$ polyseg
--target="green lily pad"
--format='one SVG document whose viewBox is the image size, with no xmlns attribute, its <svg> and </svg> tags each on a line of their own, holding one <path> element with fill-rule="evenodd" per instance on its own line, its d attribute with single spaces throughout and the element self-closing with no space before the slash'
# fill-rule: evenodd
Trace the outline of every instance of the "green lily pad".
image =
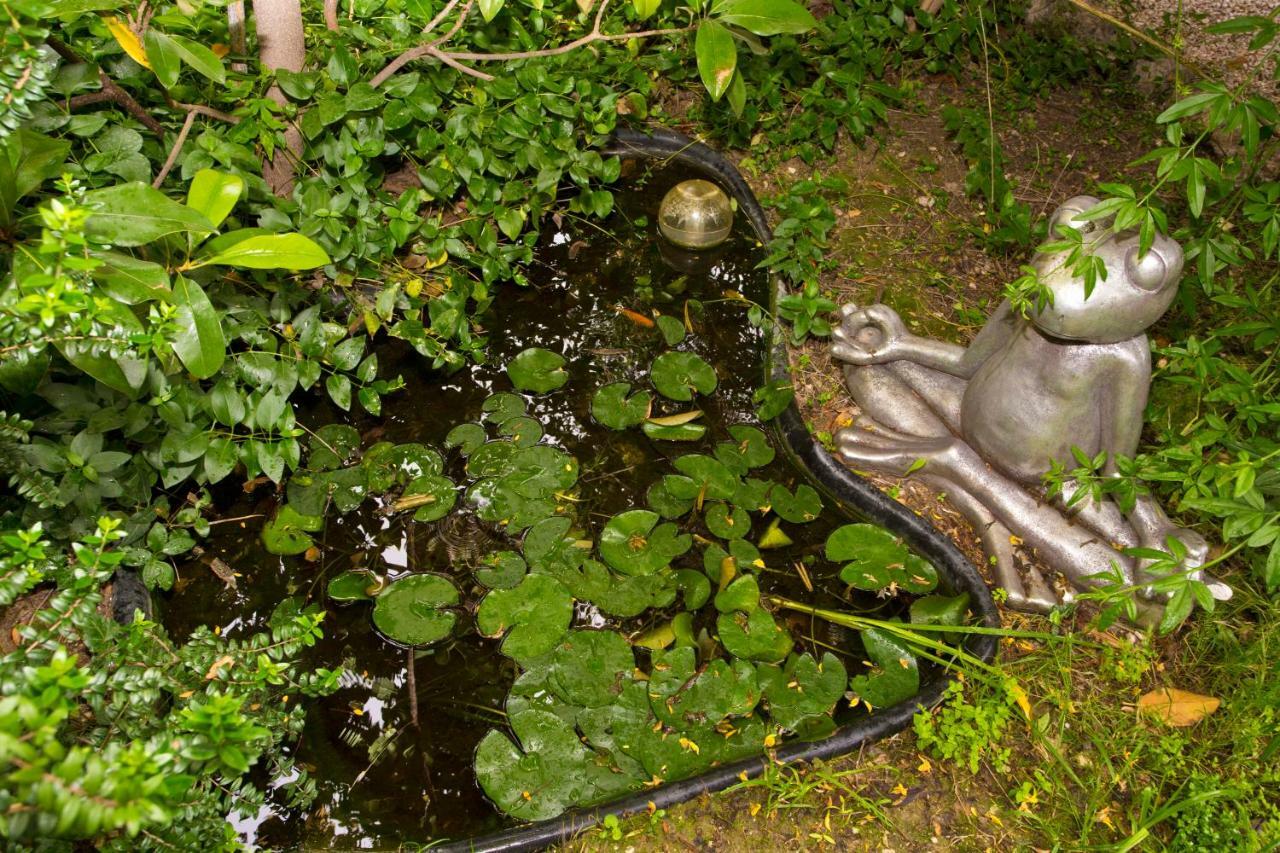
<svg viewBox="0 0 1280 853">
<path fill-rule="evenodd" d="M 709 531 L 714 535 L 723 539 L 738 539 L 746 536 L 750 533 L 751 520 L 748 514 L 741 508 L 724 502 L 716 501 L 708 504 L 704 509 L 704 520 Z"/>
<path fill-rule="evenodd" d="M 501 646 L 502 653 L 523 664 L 549 652 L 557 646 L 567 630 L 573 614 L 572 599 L 566 589 L 556 580 L 543 574 L 529 574 L 515 588 L 491 590 L 483 599 L 477 612 L 477 628 L 482 635 L 493 639 L 506 634 Z"/>
<path fill-rule="evenodd" d="M 829 536 L 826 545 L 826 558 L 835 562 L 844 562 L 840 575 L 842 581 L 862 590 L 879 591 L 894 585 L 906 591 L 917 594 L 928 593 L 937 587 L 938 577 L 933 566 L 922 558 L 909 552 L 901 540 L 882 528 L 867 524 L 851 524 L 840 527 Z"/>
<path fill-rule="evenodd" d="M 453 428 L 446 436 L 444 443 L 445 448 L 458 448 L 462 455 L 468 456 L 477 448 L 486 442 L 487 436 L 483 426 L 477 423 L 464 423 Z"/>
<path fill-rule="evenodd" d="M 499 425 L 512 418 L 526 415 L 526 404 L 524 398 L 519 395 L 508 392 L 500 392 L 492 395 L 484 400 L 481 407 L 485 419 Z"/>
<path fill-rule="evenodd" d="M 494 440 L 485 443 L 473 449 L 469 456 L 466 468 L 468 475 L 479 478 L 501 476 L 512 471 L 513 461 L 519 449 L 511 440 Z"/>
<path fill-rule="evenodd" d="M 768 611 L 758 607 L 745 614 L 739 611 L 720 614 L 717 618 L 717 631 L 721 643 L 730 654 L 737 658 L 772 663 L 785 659 L 792 649 L 794 642 L 789 632 L 779 625 Z"/>
<path fill-rule="evenodd" d="M 459 593 L 451 580 L 441 575 L 423 573 L 405 576 L 393 582 L 377 596 L 373 612 L 373 623 L 381 633 L 393 640 L 411 646 L 430 644 L 449 636 L 456 622 L 457 613 L 444 609 L 459 604 Z"/>
<path fill-rule="evenodd" d="M 693 486 L 693 481 L 680 475 L 666 475 L 650 486 L 646 494 L 646 502 L 650 509 L 667 519 L 674 519 L 686 515 L 694 506 L 694 498 L 679 497 L 671 492 L 670 483 L 675 477 L 687 482 L 688 486 Z"/>
<path fill-rule="evenodd" d="M 736 611 L 749 613 L 759 608 L 760 590 L 755 576 L 748 574 L 743 574 L 736 578 L 716 594 L 714 604 L 717 610 L 722 613 L 730 613 Z"/>
<path fill-rule="evenodd" d="M 314 470 L 321 471 L 333 470 L 350 462 L 358 453 L 361 442 L 359 432 L 353 427 L 343 424 L 329 424 L 318 429 L 312 434 L 309 446 L 308 467 Z"/>
<path fill-rule="evenodd" d="M 577 481 L 579 470 L 577 459 L 562 451 L 547 445 L 519 448 L 510 459 L 509 466 L 502 478 L 504 484 L 526 498 L 537 498 L 550 496 L 557 491 L 571 488 Z"/>
<path fill-rule="evenodd" d="M 958 626 L 963 624 L 969 607 L 969 593 L 962 593 L 956 596 L 928 595 L 913 601 L 909 609 L 909 619 L 912 624 L 918 624 L 944 626 Z M 947 631 L 944 636 L 955 633 Z"/>
<path fill-rule="evenodd" d="M 531 568 L 540 570 L 554 563 L 576 566 L 580 564 L 585 557 L 585 551 L 577 547 L 575 540 L 567 535 L 572 523 L 567 517 L 553 517 L 538 522 L 526 532 L 522 545 L 522 551 Z"/>
<path fill-rule="evenodd" d="M 755 391 L 752 398 L 756 406 L 756 416 L 762 422 L 770 421 L 778 416 L 789 407 L 794 399 L 794 388 L 788 383 L 776 379 L 770 381 Z"/>
<path fill-rule="evenodd" d="M 647 575 L 664 568 L 675 558 L 686 552 L 693 542 L 689 535 L 679 535 L 674 525 L 669 523 L 658 524 L 659 516 L 654 512 L 636 509 L 615 515 L 606 525 L 601 535 L 599 546 L 600 555 L 613 569 L 625 575 Z"/>
<path fill-rule="evenodd" d="M 655 423 L 651 421 L 645 421 L 642 425 L 642 431 L 646 437 L 655 440 L 680 441 L 698 441 L 705 435 L 707 428 L 704 424 L 692 422 L 674 425 L 664 425 Z"/>
<path fill-rule="evenodd" d="M 279 510 L 275 516 L 263 526 L 261 536 L 264 546 L 269 553 L 286 556 L 301 554 L 313 545 L 314 541 L 309 534 L 323 530 L 324 520 L 323 516 L 303 515 L 286 503 Z"/>
<path fill-rule="evenodd" d="M 650 369 L 650 377 L 654 386 L 663 396 L 676 401 L 691 401 L 696 393 L 707 395 L 715 392 L 718 382 L 715 371 L 708 363 L 695 354 L 686 352 L 666 352 L 654 359 Z"/>
<path fill-rule="evenodd" d="M 796 731 L 812 717 L 829 716 L 845 693 L 848 677 L 845 667 L 835 655 L 827 651 L 820 662 L 807 653 L 789 658 L 784 668 L 763 664 L 758 667 L 758 678 L 770 718 L 785 729 Z"/>
<path fill-rule="evenodd" d="M 444 517 L 451 511 L 457 500 L 456 485 L 446 477 L 435 475 L 417 477 L 407 485 L 400 499 L 396 502 L 396 506 L 411 505 L 415 510 L 413 517 L 415 521 L 424 522 L 434 521 Z"/>
<path fill-rule="evenodd" d="M 684 340 L 686 333 L 686 329 L 682 321 L 670 315 L 659 315 L 656 320 L 658 328 L 662 335 L 667 346 L 674 347 Z"/>
<path fill-rule="evenodd" d="M 341 573 L 330 580 L 327 586 L 327 594 L 330 599 L 341 602 L 363 601 L 372 599 L 382 588 L 382 579 L 372 572 L 365 570 L 354 570 Z"/>
<path fill-rule="evenodd" d="M 719 585 L 726 568 L 726 559 L 730 564 L 729 569 L 731 578 L 763 566 L 759 550 L 751 543 L 743 538 L 727 541 L 728 549 L 714 542 L 707 545 L 703 553 L 703 570 L 712 583 Z"/>
<path fill-rule="evenodd" d="M 475 760 L 476 777 L 486 794 L 504 812 L 519 819 L 532 821 L 553 818 L 572 805 L 593 801 L 597 792 L 587 771 L 593 754 L 583 746 L 572 726 L 553 713 L 540 710 L 525 710 L 508 717 L 519 747 L 502 732 L 489 731 L 478 745 Z"/>
<path fill-rule="evenodd" d="M 765 512 L 771 509 L 770 494 L 776 484 L 772 481 L 761 480 L 754 478 L 747 478 L 744 482 L 740 483 L 730 500 L 736 506 L 740 507 L 748 512 Z"/>
<path fill-rule="evenodd" d="M 617 382 L 603 386 L 594 395 L 591 408 L 593 416 L 597 422 L 612 430 L 623 430 L 641 423 L 649 416 L 652 404 L 652 395 L 645 391 L 641 391 L 631 394 L 631 384 L 624 382 Z"/>
<path fill-rule="evenodd" d="M 697 611 L 709 600 L 711 592 L 710 582 L 705 574 L 691 569 L 682 569 L 675 572 L 678 587 L 684 595 L 684 606 L 687 611 Z"/>
<path fill-rule="evenodd" d="M 517 586 L 527 573 L 527 566 L 522 556 L 514 551 L 505 550 L 486 554 L 480 560 L 474 572 L 477 582 L 490 589 L 504 589 Z"/>
<path fill-rule="evenodd" d="M 377 445 L 366 454 L 362 464 L 365 472 L 367 486 L 371 492 L 383 492 L 397 484 L 406 484 L 417 478 L 440 475 L 443 470 L 443 460 L 438 452 L 418 442 L 389 446 Z"/>
<path fill-rule="evenodd" d="M 613 631 L 593 630 L 577 630 L 569 633 L 553 653 L 550 677 L 551 686 L 562 699 L 572 705 L 586 707 L 598 707 L 615 701 L 627 682 L 631 681 L 635 667 L 634 655 L 628 642 L 619 634 Z"/>
<path fill-rule="evenodd" d="M 673 602 L 678 590 L 678 582 L 674 574 L 668 570 L 661 570 L 653 574 L 620 577 L 612 574 L 596 561 L 587 561 L 584 568 L 594 564 L 604 570 L 609 579 L 609 584 L 600 595 L 587 599 L 607 615 L 623 618 L 630 618 L 649 610 L 665 608 Z"/>
<path fill-rule="evenodd" d="M 819 493 L 810 486 L 802 484 L 797 487 L 794 495 L 780 483 L 770 491 L 769 500 L 774 512 L 786 521 L 794 523 L 807 523 L 816 519 L 821 513 L 823 506 Z"/>
<path fill-rule="evenodd" d="M 850 681 L 850 687 L 859 699 L 874 708 L 888 707 L 915 695 L 919 689 L 919 675 L 917 658 L 902 640 L 880 629 L 868 628 L 860 633 L 867 654 L 874 665 L 870 673 L 856 676 Z"/>
<path fill-rule="evenodd" d="M 784 548 L 793 544 L 793 539 L 781 528 L 781 519 L 774 518 L 757 541 L 757 546 L 763 550 Z"/>
<path fill-rule="evenodd" d="M 548 498 L 527 498 L 519 494 L 515 488 L 501 479 L 491 477 L 478 480 L 468 489 L 465 500 L 475 508 L 477 516 L 483 520 L 506 527 L 509 532 L 520 531 L 554 515 L 557 509 L 555 501 Z"/>
<path fill-rule="evenodd" d="M 570 379 L 563 367 L 566 361 L 562 355 L 542 348 L 534 347 L 520 352 L 507 366 L 506 370 L 512 382 L 518 389 L 540 394 L 547 393 L 563 386 Z"/>
<path fill-rule="evenodd" d="M 742 424 L 729 427 L 729 432 L 733 439 L 733 442 L 723 442 L 716 446 L 715 456 L 736 474 L 743 475 L 750 469 L 767 465 L 775 459 L 775 452 L 764 432 L 758 428 Z"/>
<path fill-rule="evenodd" d="M 739 487 L 739 478 L 720 461 L 709 456 L 698 454 L 689 454 L 676 459 L 674 463 L 676 469 L 694 481 L 698 491 L 691 498 L 701 493 L 704 499 L 730 500 Z"/>
<path fill-rule="evenodd" d="M 526 416 L 517 416 L 504 421 L 501 425 L 499 431 L 500 435 L 510 438 L 515 445 L 520 448 L 530 447 L 538 443 L 544 435 L 542 425 L 536 420 Z"/>
<path fill-rule="evenodd" d="M 681 728 L 691 725 L 707 724 L 714 725 L 727 717 L 748 715 L 755 708 L 760 697 L 755 668 L 744 661 L 729 662 L 722 659 L 712 660 L 699 673 L 696 661 L 696 650 L 690 647 L 679 647 L 666 652 L 655 652 L 653 669 L 648 687 L 651 706 L 658 719 L 667 724 Z"/>
</svg>

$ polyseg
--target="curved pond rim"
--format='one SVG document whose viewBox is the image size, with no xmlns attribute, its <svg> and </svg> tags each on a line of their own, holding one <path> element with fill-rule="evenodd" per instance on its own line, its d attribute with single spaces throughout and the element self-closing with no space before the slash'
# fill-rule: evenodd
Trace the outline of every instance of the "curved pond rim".
<svg viewBox="0 0 1280 853">
<path fill-rule="evenodd" d="M 770 764 L 833 759 L 907 728 L 918 709 L 937 706 L 955 675 L 942 670 L 922 684 L 917 695 L 842 727 L 821 740 L 783 744 L 771 753 L 717 767 L 696 776 L 593 807 L 574 810 L 555 818 L 477 837 L 434 845 L 429 849 L 451 853 L 512 853 L 537 850 L 566 841 L 613 815 L 620 818 L 681 803 L 703 794 L 721 791 L 762 774 Z M 954 544 L 928 522 L 835 459 L 809 432 L 794 399 L 784 412 L 768 424 L 794 464 L 827 496 L 896 534 L 937 567 L 956 593 L 967 592 L 971 609 L 985 627 L 999 627 L 998 609 L 982 576 Z M 601 153 L 629 158 L 680 162 L 717 182 L 735 201 L 763 244 L 773 236 L 763 209 L 738 169 L 720 153 L 688 136 L 668 129 L 639 130 L 619 128 Z M 766 361 L 766 378 L 791 381 L 789 353 L 780 326 L 774 323 Z M 996 638 L 990 635 L 970 635 L 964 646 L 969 653 L 988 663 L 995 656 Z M 785 291 L 785 284 L 775 276 L 769 311 L 776 314 L 776 301 Z"/>
</svg>

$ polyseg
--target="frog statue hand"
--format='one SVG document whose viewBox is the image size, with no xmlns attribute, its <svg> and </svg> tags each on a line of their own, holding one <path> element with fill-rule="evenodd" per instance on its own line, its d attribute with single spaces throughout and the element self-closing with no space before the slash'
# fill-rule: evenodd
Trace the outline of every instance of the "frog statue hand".
<svg viewBox="0 0 1280 853">
<path fill-rule="evenodd" d="M 1151 376 L 1150 346 L 1144 331 L 1164 314 L 1175 296 L 1183 262 L 1181 246 L 1161 234 L 1142 256 L 1136 231 L 1113 232 L 1106 221 L 1077 219 L 1098 200 L 1084 195 L 1069 200 L 1052 216 L 1050 229 L 1077 228 L 1091 252 L 1105 264 L 1107 275 L 1089 297 L 1066 263 L 1066 252 L 1040 252 L 1033 264 L 1052 297 L 1051 303 L 1024 318 L 1004 301 L 967 348 L 911 334 L 896 313 L 885 305 L 843 306 L 831 354 L 844 364 L 846 383 L 863 414 L 835 438 L 840 453 L 849 467 L 901 476 L 911 473 L 932 483 L 975 526 L 1012 605 L 1041 611 L 1057 604 L 1057 596 L 1033 566 L 1020 573 L 1012 543 L 1019 540 L 1078 590 L 1102 584 L 1101 573 L 1119 571 L 1128 585 L 1147 581 L 1146 566 L 1121 552 L 1134 546 L 1168 551 L 1167 538 L 1174 537 L 1184 546 L 1183 567 L 1192 572 L 1206 560 L 1207 544 L 1197 533 L 1174 526 L 1150 494 L 1141 496 L 1127 513 L 1112 501 L 1045 502 L 1041 482 L 1054 463 L 1073 468 L 1073 447 L 1093 458 L 1105 452 L 1107 474 L 1116 475 L 1114 457 L 1136 453 Z M 1232 591 L 1222 583 L 1203 576 L 1215 598 L 1228 599 Z"/>
</svg>

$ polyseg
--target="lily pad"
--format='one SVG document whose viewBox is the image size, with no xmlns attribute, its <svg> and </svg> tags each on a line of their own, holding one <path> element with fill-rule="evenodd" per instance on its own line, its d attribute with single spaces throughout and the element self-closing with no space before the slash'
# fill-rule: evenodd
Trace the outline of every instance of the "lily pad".
<svg viewBox="0 0 1280 853">
<path fill-rule="evenodd" d="M 445 448 L 458 448 L 462 455 L 468 456 L 477 448 L 485 443 L 487 436 L 483 426 L 477 423 L 464 423 L 453 428 L 446 436 L 444 443 Z"/>
<path fill-rule="evenodd" d="M 642 425 L 642 431 L 646 437 L 655 440 L 682 441 L 698 441 L 705 435 L 707 429 L 705 425 L 693 422 L 671 425 L 658 424 L 651 421 L 645 421 Z"/>
<path fill-rule="evenodd" d="M 325 519 L 321 516 L 303 515 L 286 503 L 279 510 L 275 516 L 263 526 L 261 536 L 264 546 L 269 553 L 286 556 L 301 554 L 313 545 L 314 541 L 310 535 L 323 529 Z"/>
<path fill-rule="evenodd" d="M 371 600 L 383 587 L 382 579 L 377 575 L 367 570 L 355 570 L 341 573 L 330 580 L 327 586 L 327 594 L 330 599 L 341 602 L 347 602 Z"/>
<path fill-rule="evenodd" d="M 373 622 L 380 632 L 395 641 L 412 646 L 430 644 L 449 636 L 456 622 L 457 614 L 446 609 L 459 603 L 459 593 L 452 581 L 441 575 L 423 573 L 405 576 L 391 583 L 376 599 L 373 614 Z"/>
<path fill-rule="evenodd" d="M 914 696 L 919 691 L 919 675 L 917 659 L 902 640 L 880 629 L 868 628 L 860 632 L 867 655 L 874 665 L 870 673 L 853 677 L 849 686 L 859 699 L 874 708 L 884 708 Z"/>
<path fill-rule="evenodd" d="M 737 658 L 771 663 L 785 659 L 792 649 L 794 642 L 789 632 L 777 624 L 772 615 L 763 608 L 756 608 L 745 614 L 741 612 L 721 613 L 717 618 L 717 631 L 720 641 L 728 652 Z"/>
<path fill-rule="evenodd" d="M 760 597 L 758 582 L 754 576 L 749 574 L 739 576 L 716 594 L 714 604 L 717 610 L 722 613 L 730 613 L 736 611 L 748 613 L 758 609 Z"/>
<path fill-rule="evenodd" d="M 775 459 L 775 452 L 764 432 L 758 428 L 742 424 L 729 427 L 733 442 L 721 442 L 716 449 L 715 454 L 718 459 L 737 474 L 742 475 L 751 469 L 767 465 Z"/>
<path fill-rule="evenodd" d="M 439 475 L 443 470 L 443 459 L 437 451 L 419 443 L 408 443 L 389 446 L 380 445 L 370 449 L 363 461 L 369 491 L 382 492 L 397 484 L 406 484 L 418 478 Z"/>
<path fill-rule="evenodd" d="M 612 430 L 623 430 L 641 423 L 649 416 L 652 404 L 652 395 L 645 391 L 638 391 L 632 395 L 630 383 L 616 382 L 604 386 L 595 393 L 592 402 L 592 414 L 596 421 Z"/>
<path fill-rule="evenodd" d="M 477 628 L 482 635 L 493 638 L 506 635 L 501 646 L 502 653 L 523 664 L 549 652 L 557 646 L 567 630 L 573 614 L 572 599 L 566 589 L 556 580 L 543 574 L 529 574 L 515 588 L 491 590 L 482 601 L 477 612 Z"/>
<path fill-rule="evenodd" d="M 674 525 L 669 523 L 659 524 L 659 516 L 654 512 L 636 509 L 615 515 L 606 525 L 601 535 L 599 550 L 601 557 L 615 570 L 625 575 L 642 575 L 651 574 L 667 566 L 675 558 L 686 552 L 692 544 L 691 536 L 678 534 Z"/>
<path fill-rule="evenodd" d="M 835 562 L 845 562 L 839 575 L 842 581 L 862 590 L 879 591 L 894 585 L 909 592 L 920 594 L 930 592 L 937 586 L 938 578 L 935 568 L 922 558 L 909 552 L 901 540 L 882 528 L 867 524 L 849 524 L 834 530 L 826 542 L 826 558 Z"/>
<path fill-rule="evenodd" d="M 909 618 L 911 623 L 916 624 L 944 626 L 958 626 L 964 623 L 969 604 L 969 593 L 962 593 L 956 596 L 928 595 L 913 601 L 909 609 Z M 950 634 L 955 632 L 945 632 Z"/>
<path fill-rule="evenodd" d="M 587 561 L 583 567 L 598 566 L 608 575 L 609 583 L 604 592 L 589 600 L 607 615 L 623 618 L 631 618 L 648 610 L 665 608 L 673 602 L 678 590 L 678 582 L 674 574 L 666 569 L 653 574 L 621 577 L 612 574 L 596 561 Z"/>
<path fill-rule="evenodd" d="M 473 449 L 469 456 L 466 468 L 468 475 L 475 477 L 486 477 L 501 476 L 513 470 L 513 460 L 520 449 L 510 440 L 494 440 L 485 443 Z"/>
<path fill-rule="evenodd" d="M 736 539 L 744 537 L 750 533 L 751 520 L 748 514 L 741 508 L 727 503 L 716 501 L 710 503 L 705 507 L 704 520 L 709 531 L 714 535 L 723 539 Z"/>
<path fill-rule="evenodd" d="M 539 710 L 525 710 L 510 716 L 509 721 L 519 747 L 501 732 L 491 731 L 482 739 L 476 751 L 475 766 L 476 777 L 484 791 L 502 811 L 516 818 L 533 821 L 555 817 L 572 805 L 591 801 L 597 794 L 587 771 L 593 754 L 582 745 L 573 727 L 551 712 Z"/>
<path fill-rule="evenodd" d="M 659 315 L 656 320 L 658 328 L 662 335 L 667 346 L 674 347 L 684 340 L 686 333 L 686 329 L 682 321 L 670 315 Z"/>
<path fill-rule="evenodd" d="M 410 482 L 393 506 L 400 510 L 415 509 L 413 520 L 421 522 L 434 521 L 444 517 L 451 511 L 457 500 L 456 485 L 446 477 L 435 475 L 419 477 Z"/>
<path fill-rule="evenodd" d="M 690 647 L 678 647 L 667 652 L 654 654 L 654 663 L 648 687 L 651 706 L 658 719 L 669 725 L 680 727 L 703 724 L 715 725 L 726 717 L 749 715 L 758 703 L 760 694 L 755 668 L 744 661 L 713 660 L 699 672 L 696 662 L 696 650 Z"/>
<path fill-rule="evenodd" d="M 821 499 L 817 491 L 808 485 L 802 484 L 797 487 L 794 495 L 785 487 L 779 484 L 770 491 L 769 500 L 774 512 L 786 521 L 794 523 L 807 523 L 816 519 L 821 513 L 823 506 Z"/>
<path fill-rule="evenodd" d="M 775 485 L 773 481 L 760 480 L 755 478 L 747 478 L 744 482 L 740 483 L 730 500 L 736 506 L 740 507 L 748 512 L 765 512 L 771 510 L 770 493 Z"/>
<path fill-rule="evenodd" d="M 820 662 L 807 653 L 789 658 L 784 668 L 763 664 L 758 667 L 758 678 L 770 718 L 777 724 L 789 730 L 797 730 L 811 718 L 819 716 L 829 716 L 845 692 L 848 678 L 846 668 L 835 655 L 827 651 Z"/>
<path fill-rule="evenodd" d="M 504 421 L 501 425 L 499 431 L 500 435 L 510 438 L 515 445 L 520 448 L 530 447 L 538 443 L 544 435 L 542 425 L 536 420 L 526 416 L 517 416 Z"/>
<path fill-rule="evenodd" d="M 521 555 L 513 551 L 504 551 L 492 552 L 481 557 L 474 573 L 476 580 L 488 589 L 500 589 L 517 586 L 527 573 L 527 566 Z"/>
<path fill-rule="evenodd" d="M 752 399 L 756 406 L 756 415 L 760 421 L 767 422 L 777 417 L 791 405 L 795 395 L 793 386 L 788 383 L 776 379 L 770 381 L 755 391 Z"/>
<path fill-rule="evenodd" d="M 658 392 L 670 399 L 678 401 L 691 401 L 696 393 L 707 395 L 715 392 L 718 382 L 715 371 L 708 363 L 694 353 L 682 352 L 666 352 L 654 359 L 650 369 L 650 378 Z"/>
<path fill-rule="evenodd" d="M 490 396 L 483 401 L 481 408 L 485 419 L 494 423 L 500 424 L 512 418 L 526 415 L 526 404 L 524 398 L 519 395 L 508 392 L 499 392 Z"/>
<path fill-rule="evenodd" d="M 570 379 L 563 367 L 566 361 L 562 355 L 543 348 L 533 347 L 520 352 L 507 366 L 506 370 L 515 388 L 540 394 L 547 393 L 563 386 Z"/>
<path fill-rule="evenodd" d="M 739 487 L 739 478 L 721 462 L 709 456 L 698 454 L 689 454 L 676 459 L 674 463 L 676 469 L 694 481 L 698 491 L 704 499 L 730 500 Z"/>
<path fill-rule="evenodd" d="M 668 482 L 677 477 L 683 481 L 687 481 L 688 486 L 693 487 L 693 481 L 680 475 L 666 475 L 649 487 L 646 496 L 646 502 L 650 509 L 667 519 L 674 519 L 686 515 L 694 507 L 694 498 L 679 497 L 672 493 Z M 692 489 L 696 494 L 696 486 Z"/>
<path fill-rule="evenodd" d="M 691 569 L 682 569 L 675 572 L 679 589 L 684 593 L 684 606 L 687 611 L 697 611 L 709 600 L 711 589 L 710 582 L 704 573 Z"/>
<path fill-rule="evenodd" d="M 361 442 L 359 432 L 353 427 L 343 424 L 329 424 L 318 429 L 311 435 L 308 467 L 314 470 L 321 471 L 333 470 L 350 462 L 358 453 Z"/>
<path fill-rule="evenodd" d="M 551 686 L 562 699 L 570 704 L 585 707 L 598 707 L 615 701 L 627 682 L 631 680 L 635 667 L 634 655 L 628 642 L 619 634 L 613 631 L 595 630 L 576 630 L 569 633 L 553 654 L 550 677 Z"/>
</svg>

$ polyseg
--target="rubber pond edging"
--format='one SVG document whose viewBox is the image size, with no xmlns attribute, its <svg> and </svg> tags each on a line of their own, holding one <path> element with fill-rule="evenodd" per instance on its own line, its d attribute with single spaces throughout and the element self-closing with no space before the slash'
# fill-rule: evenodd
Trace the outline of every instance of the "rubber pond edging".
<svg viewBox="0 0 1280 853">
<path fill-rule="evenodd" d="M 716 767 L 693 778 L 667 784 L 594 807 L 573 810 L 555 818 L 429 848 L 450 853 L 512 853 L 535 850 L 566 841 L 612 814 L 620 818 L 684 802 L 701 794 L 720 791 L 763 773 L 770 763 L 790 763 L 838 757 L 907 728 L 918 709 L 937 706 L 954 676 L 941 672 L 923 684 L 915 696 L 842 727 L 822 740 L 784 744 L 771 753 Z M 998 611 L 986 583 L 966 557 L 932 525 L 833 458 L 809 432 L 794 401 L 770 425 L 794 464 L 823 492 L 847 508 L 897 534 L 937 567 L 955 592 L 968 592 L 973 613 L 988 627 L 999 627 Z M 725 156 L 685 135 L 663 129 L 648 131 L 618 129 L 601 154 L 679 162 L 714 180 L 734 198 L 763 244 L 772 237 L 765 212 L 737 168 Z M 785 340 L 775 324 L 766 359 L 766 374 L 772 379 L 791 380 Z M 997 641 L 990 635 L 970 635 L 965 650 L 986 662 L 993 659 Z M 770 308 L 773 312 L 786 285 L 775 278 Z"/>
</svg>

